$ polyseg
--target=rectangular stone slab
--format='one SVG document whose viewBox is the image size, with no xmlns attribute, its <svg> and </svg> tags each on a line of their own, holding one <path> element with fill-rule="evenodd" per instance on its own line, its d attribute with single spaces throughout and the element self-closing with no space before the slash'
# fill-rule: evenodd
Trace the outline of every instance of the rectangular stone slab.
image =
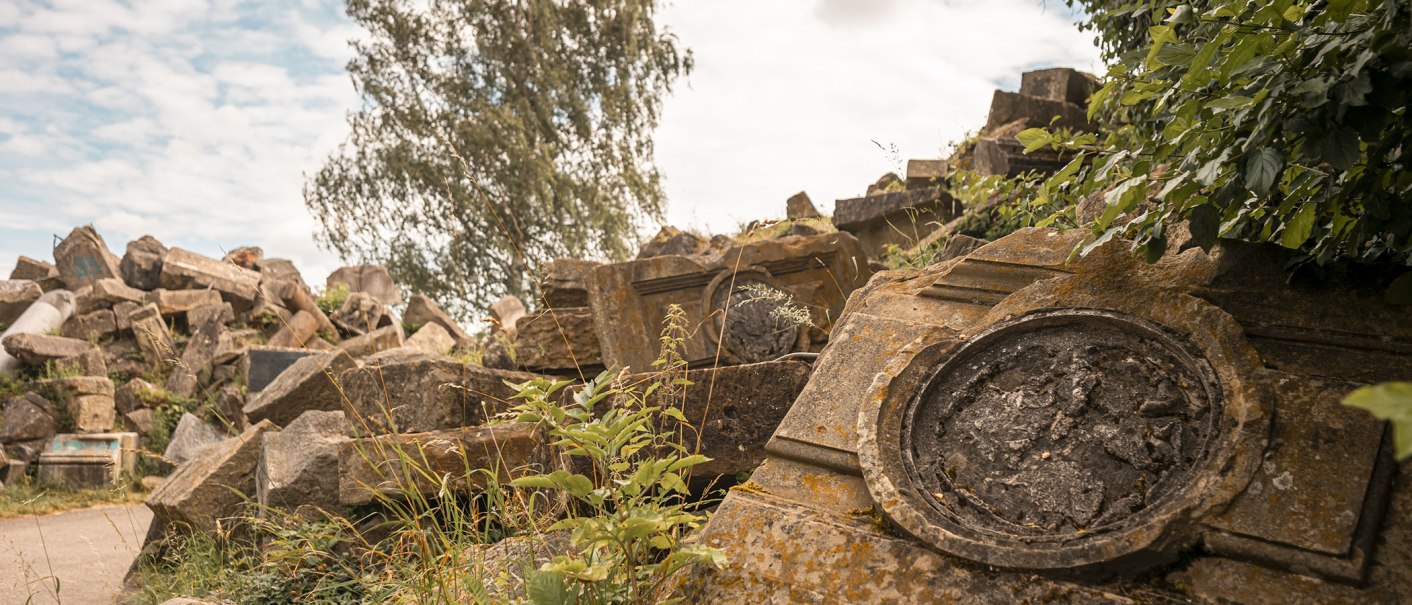
<svg viewBox="0 0 1412 605">
<path fill-rule="evenodd" d="M 872 275 L 857 239 L 843 232 L 816 236 L 791 237 L 741 244 L 714 256 L 661 256 L 594 268 L 589 288 L 593 317 L 603 351 L 604 366 L 647 372 L 659 355 L 659 339 L 669 306 L 679 304 L 686 316 L 688 334 L 684 355 L 693 366 L 722 364 L 719 347 L 706 323 L 714 305 L 706 300 L 713 282 L 755 268 L 766 270 L 796 301 L 808 307 L 819 330 L 810 330 L 803 348 L 817 351 L 826 339 L 824 332 L 839 318 L 848 295 Z"/>
</svg>

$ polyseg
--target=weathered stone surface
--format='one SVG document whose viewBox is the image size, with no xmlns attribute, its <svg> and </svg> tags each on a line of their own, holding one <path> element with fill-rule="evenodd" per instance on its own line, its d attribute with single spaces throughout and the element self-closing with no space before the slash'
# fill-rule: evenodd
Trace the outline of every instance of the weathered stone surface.
<svg viewBox="0 0 1412 605">
<path fill-rule="evenodd" d="M 989 243 L 990 241 L 961 234 L 955 234 L 950 236 L 940 252 L 938 253 L 933 262 L 940 262 L 964 256 L 976 250 Z"/>
<path fill-rule="evenodd" d="M 56 290 L 43 295 L 26 309 L 22 315 L 0 333 L 0 375 L 12 371 L 20 365 L 20 360 L 4 349 L 3 344 L 5 338 L 24 334 L 41 335 L 60 329 L 63 323 L 73 314 L 75 306 L 75 296 L 66 290 Z"/>
<path fill-rule="evenodd" d="M 141 378 L 133 378 L 116 389 L 114 397 L 115 407 L 118 412 L 125 414 L 140 409 L 154 408 L 160 403 L 166 400 L 166 394 L 158 387 Z"/>
<path fill-rule="evenodd" d="M 266 278 L 270 278 L 295 282 L 302 288 L 307 289 L 308 287 L 297 267 L 290 261 L 286 259 L 273 259 L 268 258 L 257 261 L 256 266 L 262 277 L 262 281 Z"/>
<path fill-rule="evenodd" d="M 692 384 L 679 388 L 666 383 L 653 394 L 652 404 L 680 409 L 692 429 L 670 420 L 660 431 L 688 435 L 684 444 L 693 453 L 703 454 L 712 460 L 692 468 L 692 483 L 711 483 L 723 478 L 729 482 L 739 473 L 753 471 L 765 458 L 765 445 L 809 379 L 810 369 L 807 363 L 784 361 L 692 370 L 683 377 Z M 623 381 L 644 388 L 653 380 L 665 380 L 677 376 L 631 375 Z"/>
<path fill-rule="evenodd" d="M 329 318 L 336 325 L 345 332 L 357 335 L 364 335 L 378 328 L 387 310 L 384 305 L 371 295 L 363 292 L 353 292 L 345 301 Z"/>
<path fill-rule="evenodd" d="M 1047 127 L 1055 117 L 1054 127 L 1068 127 L 1077 130 L 1088 131 L 1094 129 L 1094 125 L 1087 119 L 1085 107 L 1072 103 L 1047 99 L 1028 95 L 997 90 L 994 94 L 986 124 L 981 133 L 986 134 L 1004 125 L 1021 120 L 1025 121 L 1027 127 Z"/>
<path fill-rule="evenodd" d="M 88 349 L 78 355 L 54 360 L 54 368 L 57 373 L 87 376 L 108 377 L 108 371 L 103 350 L 95 346 Z"/>
<path fill-rule="evenodd" d="M 867 197 L 875 196 L 906 190 L 901 178 L 895 173 L 890 172 L 883 175 L 867 188 L 865 195 Z"/>
<path fill-rule="evenodd" d="M 1056 172 L 1072 159 L 1050 149 L 1042 149 L 1026 154 L 1023 147 L 1014 136 L 1001 136 L 999 137 L 984 137 L 976 141 L 973 152 L 973 168 L 980 176 L 998 176 L 1013 177 L 1029 172 L 1048 174 Z"/>
<path fill-rule="evenodd" d="M 220 303 L 196 307 L 186 312 L 187 326 L 194 329 L 209 321 L 214 321 L 223 325 L 227 325 L 234 321 L 234 311 L 229 303 L 221 302 Z"/>
<path fill-rule="evenodd" d="M 366 357 L 384 351 L 404 346 L 404 340 L 401 325 L 388 325 L 363 335 L 350 338 L 339 343 L 335 348 L 346 352 L 356 359 Z M 428 324 L 435 327 L 444 333 L 445 331 L 435 324 Z M 426 330 L 428 326 L 424 326 L 419 332 Z"/>
<path fill-rule="evenodd" d="M 264 389 L 297 360 L 313 354 L 313 352 L 305 349 L 297 349 L 263 346 L 248 347 L 243 366 L 243 373 L 247 387 L 252 395 Z"/>
<path fill-rule="evenodd" d="M 137 433 L 141 442 L 142 447 L 147 448 L 146 436 L 150 434 L 155 427 L 157 421 L 154 410 L 150 409 L 135 409 L 124 413 L 123 412 L 122 417 L 126 423 L 127 430 Z"/>
<path fill-rule="evenodd" d="M 162 456 L 175 465 L 182 465 L 197 455 L 200 450 L 210 445 L 223 441 L 226 437 L 223 431 L 190 413 L 183 413 Z"/>
<path fill-rule="evenodd" d="M 213 365 L 225 327 L 218 316 L 212 316 L 204 323 L 194 327 L 180 359 L 180 363 L 173 367 L 166 384 L 167 390 L 180 397 L 191 397 L 197 394 L 201 384 L 210 382 Z"/>
<path fill-rule="evenodd" d="M 923 159 L 912 159 L 907 162 L 906 173 L 906 179 L 909 189 L 913 188 L 933 186 L 941 184 L 940 180 L 948 176 L 950 169 L 946 160 L 936 159 L 927 160 Z"/>
<path fill-rule="evenodd" d="M 9 353 L 26 365 L 38 366 L 54 360 L 78 356 L 95 347 L 89 341 L 59 336 L 51 336 L 35 334 L 14 334 L 6 337 L 0 342 Z"/>
<path fill-rule="evenodd" d="M 82 226 L 74 229 L 54 250 L 57 268 L 68 289 L 73 290 L 89 285 L 100 279 L 120 277 L 118 262 L 94 228 L 90 226 Z"/>
<path fill-rule="evenodd" d="M 671 226 L 663 226 L 658 233 L 640 247 L 637 257 L 639 259 L 673 255 L 688 256 L 706 253 L 710 247 L 709 241 L 693 233 L 681 230 Z"/>
<path fill-rule="evenodd" d="M 219 292 L 223 300 L 230 303 L 238 313 L 251 309 L 259 292 L 260 273 L 229 263 L 225 263 L 179 248 L 172 248 L 164 257 L 159 280 L 161 287 L 170 290 L 193 289 L 210 289 Z"/>
<path fill-rule="evenodd" d="M 1403 602 L 1412 592 L 1412 523 L 1405 516 L 1412 486 L 1395 475 L 1382 424 L 1337 402 L 1358 383 L 1391 373 L 1412 374 L 1412 325 L 1397 322 L 1375 293 L 1287 284 L 1280 269 L 1287 253 L 1225 243 L 1209 255 L 1193 249 L 1148 266 L 1117 241 L 1066 264 L 1080 233 L 1025 230 L 924 270 L 886 273 L 855 294 L 810 380 L 767 446 L 768 459 L 751 477 L 752 489 L 731 491 L 703 534 L 703 541 L 724 548 L 731 562 L 725 569 L 695 572 L 679 593 L 689 602 L 1009 602 L 1032 597 L 1061 602 L 1131 602 L 1125 595 L 1141 594 L 1155 602 Z M 881 509 L 893 533 L 851 512 Z M 1061 579 L 1034 574 L 1043 570 L 1062 571 Z"/>
<path fill-rule="evenodd" d="M 257 500 L 261 506 L 293 510 L 300 505 L 312 505 L 331 511 L 339 507 L 340 455 L 343 444 L 350 441 L 348 420 L 342 411 L 310 411 L 302 414 L 283 430 L 266 436 L 262 449 L 257 477 Z"/>
<path fill-rule="evenodd" d="M 52 264 L 25 256 L 19 256 L 9 278 L 11 280 L 20 280 L 39 281 L 60 276 L 57 268 Z"/>
<path fill-rule="evenodd" d="M 304 311 L 297 312 L 272 335 L 267 344 L 273 347 L 283 347 L 287 348 L 306 347 L 314 341 L 319 339 L 316 334 L 319 328 L 318 319 L 313 315 Z"/>
<path fill-rule="evenodd" d="M 906 191 L 898 191 L 836 201 L 832 223 L 840 230 L 854 235 L 870 257 L 880 257 L 888 245 L 905 246 L 920 240 L 937 227 L 958 216 L 961 211 L 960 203 L 953 199 L 942 186 Z"/>
<path fill-rule="evenodd" d="M 326 279 L 326 287 L 332 288 L 341 284 L 351 292 L 360 292 L 368 294 L 381 303 L 387 305 L 400 305 L 403 301 L 401 293 L 387 269 L 380 265 L 357 265 L 343 267 L 337 270 Z"/>
<path fill-rule="evenodd" d="M 588 306 L 588 282 L 591 278 L 592 271 L 602 263 L 582 259 L 558 258 L 546 265 L 544 280 L 541 286 L 541 297 L 545 305 L 551 308 L 584 307 Z M 501 326 L 511 326 L 514 322 L 507 319 L 501 319 Z"/>
<path fill-rule="evenodd" d="M 371 503 L 380 495 L 395 498 L 403 494 L 417 492 L 432 494 L 441 489 L 443 477 L 448 488 L 461 490 L 485 485 L 486 473 L 468 472 L 483 469 L 495 472 L 501 482 L 507 483 L 519 472 L 541 472 L 549 461 L 543 440 L 535 424 L 521 423 L 374 437 L 344 442 L 340 445 L 339 480 L 339 502 L 345 506 L 358 506 Z M 414 469 L 403 464 L 404 459 L 418 460 Z"/>
<path fill-rule="evenodd" d="M 166 522 L 187 526 L 196 531 L 215 532 L 217 520 L 238 514 L 247 496 L 254 494 L 256 489 L 255 475 L 263 438 L 268 433 L 278 431 L 277 427 L 268 421 L 262 421 L 248 428 L 238 436 L 230 438 L 201 450 L 192 460 L 181 466 L 158 488 L 148 495 L 146 502 L 158 518 Z"/>
<path fill-rule="evenodd" d="M 119 330 L 115 312 L 111 309 L 102 309 L 84 315 L 72 317 L 64 323 L 61 332 L 65 337 L 87 341 L 91 341 L 112 335 Z"/>
<path fill-rule="evenodd" d="M 120 272 L 123 280 L 127 285 L 143 290 L 152 290 L 159 287 L 163 261 L 168 249 L 151 235 L 146 235 L 127 244 L 125 253 L 120 264 Z"/>
<path fill-rule="evenodd" d="M 437 323 L 447 330 L 458 342 L 469 339 L 461 327 L 436 305 L 429 297 L 419 294 L 414 294 L 410 299 L 403 320 L 404 324 L 414 327 L 419 327 L 428 323 Z"/>
<path fill-rule="evenodd" d="M 56 433 L 58 426 L 51 412 L 52 404 L 37 393 L 27 393 L 9 398 L 4 404 L 3 412 L 0 412 L 0 443 L 7 444 L 48 439 Z"/>
<path fill-rule="evenodd" d="M 259 262 L 263 260 L 264 254 L 263 249 L 257 246 L 240 246 L 226 253 L 222 259 L 222 263 L 231 263 L 246 269 L 256 270 Z"/>
<path fill-rule="evenodd" d="M 118 303 L 124 302 L 141 303 L 145 298 L 145 291 L 129 286 L 121 278 L 102 278 L 94 281 L 91 285 L 90 302 L 95 308 L 110 307 Z"/>
<path fill-rule="evenodd" d="M 117 485 L 124 475 L 134 471 L 138 436 L 134 433 L 105 433 L 101 434 L 62 434 L 54 436 L 46 450 L 39 456 L 38 477 L 42 482 L 53 485 L 65 485 L 77 487 L 100 487 Z"/>
<path fill-rule="evenodd" d="M 232 383 L 224 384 L 220 390 L 216 404 L 216 410 L 223 423 L 227 424 L 235 430 L 243 430 L 246 425 L 243 411 L 246 401 L 246 397 L 239 385 Z"/>
<path fill-rule="evenodd" d="M 501 298 L 491 305 L 489 310 L 491 317 L 499 326 L 512 328 L 518 320 L 526 314 L 526 308 L 523 302 L 517 296 L 508 295 Z"/>
<path fill-rule="evenodd" d="M 335 332 L 335 326 L 324 313 L 315 300 L 310 294 L 307 287 L 296 281 L 270 278 L 266 277 L 261 280 L 260 287 L 261 295 L 270 298 L 280 306 L 292 312 L 304 312 L 313 317 L 317 323 L 317 331 Z"/>
<path fill-rule="evenodd" d="M 34 302 L 44 293 L 38 284 L 30 280 L 11 280 L 0 281 L 0 324 L 8 325 L 16 319 Z"/>
<path fill-rule="evenodd" d="M 268 420 L 279 426 L 287 425 L 303 413 L 311 410 L 326 411 L 343 409 L 343 398 L 338 388 L 341 373 L 355 366 L 355 362 L 346 352 L 337 351 L 299 358 L 263 389 L 253 395 L 243 410 L 250 423 Z"/>
<path fill-rule="evenodd" d="M 523 317 L 516 324 L 514 344 L 515 360 L 522 367 L 531 371 L 568 370 L 581 370 L 589 371 L 603 367 L 602 351 L 591 310 L 586 307 L 558 308 Z"/>
<path fill-rule="evenodd" d="M 394 349 L 368 358 L 362 367 L 344 372 L 341 381 L 346 396 L 345 409 L 355 425 L 366 426 L 374 433 L 412 433 L 479 425 L 492 415 L 508 408 L 516 392 L 504 383 L 520 383 L 533 379 L 533 374 L 489 369 L 459 362 L 453 359 L 405 349 Z"/>
<path fill-rule="evenodd" d="M 1062 67 L 1030 71 L 1022 74 L 1019 94 L 1073 104 L 1083 107 L 1087 106 L 1088 98 L 1097 88 L 1097 80 L 1091 75 L 1069 68 Z"/>
<path fill-rule="evenodd" d="M 772 239 L 741 244 L 720 254 L 701 257 L 668 256 L 597 267 L 590 286 L 593 315 L 606 366 L 646 371 L 659 355 L 659 338 L 669 305 L 681 305 L 689 332 L 683 355 L 693 365 L 765 361 L 792 351 L 821 349 L 831 325 L 840 317 L 847 295 L 866 282 L 871 273 L 858 242 L 848 233 L 834 233 L 820 236 Z M 779 292 L 805 309 L 812 327 L 802 327 L 773 312 L 788 301 L 753 300 L 762 289 Z"/>
<path fill-rule="evenodd" d="M 786 205 L 786 215 L 788 219 L 793 220 L 811 218 L 818 218 L 822 216 L 812 202 L 806 192 L 801 191 L 788 198 Z"/>
<path fill-rule="evenodd" d="M 173 290 L 163 289 L 157 289 L 146 294 L 145 301 L 155 305 L 162 316 L 171 316 L 185 314 L 202 307 L 224 304 L 220 292 L 214 290 L 204 289 Z"/>
<path fill-rule="evenodd" d="M 450 333 L 436 323 L 429 323 L 424 325 L 406 341 L 405 347 L 426 352 L 435 355 L 442 355 L 451 350 L 457 343 Z M 382 330 L 394 329 L 390 325 Z"/>
<path fill-rule="evenodd" d="M 56 406 L 66 409 L 76 433 L 102 433 L 112 430 L 116 420 L 116 412 L 114 399 L 115 389 L 113 382 L 108 377 L 86 376 L 75 376 L 48 380 L 41 383 L 54 393 Z"/>
<path fill-rule="evenodd" d="M 527 570 L 537 570 L 556 556 L 573 553 L 569 530 L 558 530 L 549 532 L 515 536 L 490 544 L 474 545 L 468 548 L 462 560 L 475 577 L 481 578 L 491 602 L 504 603 L 528 601 L 529 595 L 525 588 Z"/>
<path fill-rule="evenodd" d="M 155 367 L 169 360 L 176 358 L 175 346 L 168 328 L 162 317 L 157 305 L 149 303 L 130 312 L 127 319 L 139 348 L 148 367 Z"/>
</svg>

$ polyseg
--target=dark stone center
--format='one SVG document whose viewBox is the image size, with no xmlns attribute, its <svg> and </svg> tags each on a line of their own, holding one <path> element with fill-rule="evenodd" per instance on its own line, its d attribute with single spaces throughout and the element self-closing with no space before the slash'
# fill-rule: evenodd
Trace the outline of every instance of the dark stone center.
<svg viewBox="0 0 1412 605">
<path fill-rule="evenodd" d="M 1202 458 L 1211 432 L 1213 413 L 1207 386 L 1188 355 L 1133 325 L 1114 318 L 1089 317 L 1033 330 L 1002 331 L 958 353 L 940 369 L 917 402 L 909 429 L 912 459 L 917 478 L 936 506 L 963 526 L 1028 539 L 1062 539 L 1113 529 L 1185 484 L 1194 465 Z"/>
<path fill-rule="evenodd" d="M 733 290 L 727 281 L 713 293 L 713 309 L 729 309 L 720 314 L 722 347 L 744 362 L 759 362 L 771 360 L 792 351 L 797 341 L 800 328 L 778 311 L 788 304 L 786 300 L 777 300 L 760 296 L 763 290 L 778 290 L 772 285 L 756 278 L 740 277 L 735 282 Z M 725 294 L 729 288 L 731 293 L 727 302 Z"/>
</svg>

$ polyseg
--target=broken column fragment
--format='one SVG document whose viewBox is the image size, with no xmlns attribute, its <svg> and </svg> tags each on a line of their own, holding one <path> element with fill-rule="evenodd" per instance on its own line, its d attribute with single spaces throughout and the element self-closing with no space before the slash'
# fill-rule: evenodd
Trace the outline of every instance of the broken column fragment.
<svg viewBox="0 0 1412 605">
<path fill-rule="evenodd" d="M 73 314 L 75 307 L 75 299 L 73 294 L 65 289 L 46 293 L 33 303 L 11 324 L 0 335 L 0 343 L 13 336 L 22 335 L 43 335 L 55 330 L 59 330 L 65 321 Z M 19 366 L 20 361 L 0 346 L 0 374 L 4 374 L 12 371 Z"/>
</svg>

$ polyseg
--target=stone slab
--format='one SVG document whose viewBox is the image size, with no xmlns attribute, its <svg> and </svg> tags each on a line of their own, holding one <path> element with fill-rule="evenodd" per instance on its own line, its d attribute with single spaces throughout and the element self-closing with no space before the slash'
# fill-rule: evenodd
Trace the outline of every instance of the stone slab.
<svg viewBox="0 0 1412 605">
<path fill-rule="evenodd" d="M 846 298 L 872 274 L 858 240 L 843 232 L 814 236 L 787 237 L 736 245 L 715 256 L 665 256 L 597 267 L 590 283 L 591 307 L 606 367 L 647 371 L 659 354 L 659 340 L 670 305 L 681 306 L 688 332 L 683 355 L 692 366 L 764 361 L 792 351 L 818 351 L 827 339 L 826 333 L 841 315 Z M 752 289 L 785 293 L 785 297 L 806 308 L 812 327 L 797 327 L 774 313 L 785 304 L 778 301 L 753 301 Z M 727 345 L 721 345 L 721 334 L 726 334 Z"/>
</svg>

